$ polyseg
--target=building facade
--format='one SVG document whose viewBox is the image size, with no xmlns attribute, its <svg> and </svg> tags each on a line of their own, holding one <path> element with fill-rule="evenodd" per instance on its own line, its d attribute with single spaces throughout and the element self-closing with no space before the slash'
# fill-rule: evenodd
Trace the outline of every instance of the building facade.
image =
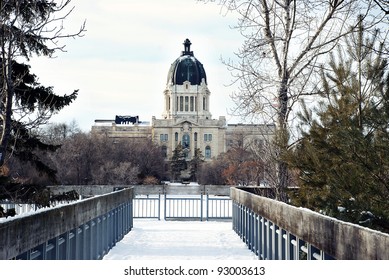
<svg viewBox="0 0 389 280">
<path fill-rule="evenodd" d="M 172 63 L 168 72 L 166 87 L 163 93 L 164 98 L 162 118 L 152 117 L 151 125 L 139 122 L 138 116 L 116 116 L 114 120 L 96 120 L 92 128 L 92 133 L 103 133 L 114 139 L 141 139 L 150 138 L 161 147 L 166 159 L 169 160 L 178 145 L 182 146 L 187 160 L 191 160 L 195 154 L 195 150 L 199 149 L 206 160 L 210 160 L 218 155 L 227 151 L 229 147 L 236 145 L 236 141 L 262 141 L 274 134 L 274 125 L 227 124 L 225 116 L 213 120 L 210 108 L 210 98 L 211 92 L 208 87 L 206 73 L 202 63 L 196 58 L 191 50 L 191 43 L 187 38 L 184 42 L 184 50 L 178 58 Z"/>
</svg>

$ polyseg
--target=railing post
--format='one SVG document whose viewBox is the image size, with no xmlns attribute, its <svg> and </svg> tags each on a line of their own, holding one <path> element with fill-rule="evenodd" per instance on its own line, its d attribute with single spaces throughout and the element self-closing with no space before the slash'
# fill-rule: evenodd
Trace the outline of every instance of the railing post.
<svg viewBox="0 0 389 280">
<path fill-rule="evenodd" d="M 167 210 L 167 195 L 168 194 L 164 193 L 164 220 L 166 220 L 166 216 L 167 212 L 166 214 Z"/>
<path fill-rule="evenodd" d="M 206 193 L 206 221 L 209 221 L 209 195 L 210 194 Z"/>
<path fill-rule="evenodd" d="M 244 235 L 243 237 L 244 233 L 243 234 L 244 227 L 243 229 L 244 223 L 244 210 L 243 205 L 239 205 L 239 221 L 240 219 L 239 226 L 240 224 L 239 229 L 239 235 L 241 238 L 243 242 L 244 239 Z"/>
<path fill-rule="evenodd" d="M 160 211 L 161 204 L 160 201 L 161 203 L 161 195 L 159 191 L 158 196 L 158 204 L 157 202 L 158 206 L 158 220 L 160 220 L 160 213 L 161 209 Z"/>
<path fill-rule="evenodd" d="M 88 252 L 89 248 L 88 244 L 89 242 L 89 238 L 88 233 L 89 227 L 87 223 L 86 223 L 82 226 L 83 232 L 82 245 L 83 256 L 82 258 L 83 260 L 87 260 L 89 256 Z"/>
<path fill-rule="evenodd" d="M 203 221 L 203 192 L 201 192 L 200 197 L 200 221 Z"/>
<path fill-rule="evenodd" d="M 261 217 L 261 229 L 260 227 L 261 233 L 261 250 L 262 260 L 266 260 L 267 257 L 266 252 L 266 225 L 265 218 L 263 217 Z"/>
<path fill-rule="evenodd" d="M 258 248 L 258 232 L 259 234 L 258 225 L 258 216 L 255 212 L 254 214 L 253 225 L 253 251 L 257 256 L 259 255 Z"/>
<path fill-rule="evenodd" d="M 247 236 L 248 243 L 248 247 L 252 252 L 253 248 L 253 222 L 252 217 L 253 219 L 253 213 L 251 209 L 249 209 L 248 214 L 248 238 Z"/>
<path fill-rule="evenodd" d="M 291 251 L 290 249 L 291 243 L 290 238 L 290 234 L 289 232 L 285 232 L 284 238 L 285 240 L 285 260 L 291 260 L 291 253 L 290 255 Z"/>
<path fill-rule="evenodd" d="M 71 231 L 67 231 L 69 232 L 66 232 L 64 236 L 65 242 L 65 258 L 63 259 L 67 260 L 70 260 L 71 258 L 70 256 L 71 252 L 70 241 L 70 237 Z"/>
<path fill-rule="evenodd" d="M 101 217 L 98 217 L 96 220 L 96 259 L 101 259 L 102 257 L 103 246 L 102 245 L 102 221 Z"/>
<path fill-rule="evenodd" d="M 83 227 L 81 226 L 76 229 L 76 259 L 79 260 L 83 259 L 84 255 L 83 251 L 83 236 L 84 234 Z"/>
<path fill-rule="evenodd" d="M 54 243 L 55 249 L 55 260 L 59 260 L 60 252 L 60 238 L 58 235 L 56 238 L 55 236 L 55 243 L 54 241 L 55 245 Z"/>
<path fill-rule="evenodd" d="M 284 239 L 283 234 L 284 236 L 284 230 L 282 228 L 278 227 L 278 259 L 281 260 L 285 260 L 285 256 L 284 243 Z"/>
</svg>

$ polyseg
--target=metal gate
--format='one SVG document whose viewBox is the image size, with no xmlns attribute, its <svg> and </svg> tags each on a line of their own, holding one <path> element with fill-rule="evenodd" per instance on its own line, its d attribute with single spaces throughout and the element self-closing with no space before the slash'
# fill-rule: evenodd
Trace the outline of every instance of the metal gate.
<svg viewBox="0 0 389 280">
<path fill-rule="evenodd" d="M 172 219 L 177 220 L 201 220 L 199 221 L 218 219 L 232 219 L 232 202 L 229 197 L 215 196 L 211 196 L 207 194 L 193 195 L 176 195 L 161 194 L 157 195 L 151 195 L 135 196 L 133 207 L 134 218 L 155 218 L 159 220 L 162 218 L 166 220 Z"/>
</svg>

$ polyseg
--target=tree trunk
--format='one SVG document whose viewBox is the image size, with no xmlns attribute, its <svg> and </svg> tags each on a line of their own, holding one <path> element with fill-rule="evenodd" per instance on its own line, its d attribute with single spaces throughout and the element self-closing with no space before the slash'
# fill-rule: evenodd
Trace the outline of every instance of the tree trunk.
<svg viewBox="0 0 389 280">
<path fill-rule="evenodd" d="M 4 101 L 3 107 L 4 111 L 2 117 L 2 127 L 0 145 L 0 167 L 3 167 L 6 158 L 7 150 L 11 133 L 12 117 L 12 107 L 13 89 L 12 76 L 11 78 L 12 70 L 12 65 L 10 61 L 8 61 L 5 64 L 3 59 L 3 70 L 5 73 L 6 80 L 3 85 L 3 103 Z"/>
<path fill-rule="evenodd" d="M 287 198 L 286 193 L 286 189 L 288 186 L 288 167 L 286 162 L 282 159 L 282 155 L 288 148 L 288 143 L 289 139 L 287 127 L 288 96 L 288 74 L 285 72 L 283 76 L 279 90 L 278 98 L 279 108 L 277 124 L 277 145 L 276 149 L 278 149 L 277 153 L 277 166 L 276 199 L 281 201 L 286 202 Z"/>
</svg>

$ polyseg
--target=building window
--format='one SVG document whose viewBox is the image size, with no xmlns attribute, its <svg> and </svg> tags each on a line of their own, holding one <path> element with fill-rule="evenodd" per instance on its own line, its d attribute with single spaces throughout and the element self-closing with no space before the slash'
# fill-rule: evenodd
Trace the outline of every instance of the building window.
<svg viewBox="0 0 389 280">
<path fill-rule="evenodd" d="M 195 132 L 194 135 L 194 141 L 197 141 L 197 132 Z"/>
<path fill-rule="evenodd" d="M 160 134 L 160 141 L 163 142 L 168 141 L 168 134 Z"/>
<path fill-rule="evenodd" d="M 188 112 L 189 110 L 189 97 L 187 96 L 185 96 L 185 111 Z"/>
<path fill-rule="evenodd" d="M 203 97 L 203 109 L 205 112 L 206 108 L 206 99 L 207 98 Z"/>
<path fill-rule="evenodd" d="M 184 134 L 182 140 L 182 144 L 183 148 L 189 148 L 190 146 L 190 136 L 188 134 Z"/>
<path fill-rule="evenodd" d="M 190 111 L 193 112 L 194 110 L 194 98 L 192 95 L 190 98 Z"/>
<path fill-rule="evenodd" d="M 175 140 L 177 143 L 178 139 L 178 133 L 176 131 L 175 136 Z"/>
<path fill-rule="evenodd" d="M 211 150 L 210 146 L 206 146 L 205 149 L 205 157 L 206 159 L 210 159 L 211 157 Z"/>
<path fill-rule="evenodd" d="M 183 96 L 180 96 L 180 110 L 182 113 L 183 109 Z"/>
<path fill-rule="evenodd" d="M 204 141 L 209 142 L 207 141 L 212 141 L 212 134 L 204 134 Z"/>
</svg>

